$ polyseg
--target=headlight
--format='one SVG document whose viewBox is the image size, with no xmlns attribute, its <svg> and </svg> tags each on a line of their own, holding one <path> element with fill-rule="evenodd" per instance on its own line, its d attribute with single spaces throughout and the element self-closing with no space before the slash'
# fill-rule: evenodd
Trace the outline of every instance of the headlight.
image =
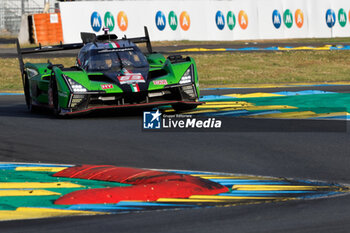
<svg viewBox="0 0 350 233">
<path fill-rule="evenodd" d="M 87 92 L 87 89 L 83 86 L 77 82 L 65 75 L 62 75 L 65 77 L 69 84 L 71 88 L 74 93 L 82 93 Z"/>
<path fill-rule="evenodd" d="M 192 82 L 192 76 L 191 65 L 186 71 L 182 77 L 179 83 L 180 84 L 187 84 Z"/>
</svg>

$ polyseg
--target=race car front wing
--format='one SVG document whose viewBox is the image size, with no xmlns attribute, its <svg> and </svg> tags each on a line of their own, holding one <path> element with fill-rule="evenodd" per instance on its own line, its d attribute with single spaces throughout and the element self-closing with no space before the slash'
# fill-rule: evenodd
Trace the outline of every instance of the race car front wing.
<svg viewBox="0 0 350 233">
<path fill-rule="evenodd" d="M 176 85 L 170 86 L 161 90 L 149 91 L 143 91 L 135 93 L 115 93 L 107 94 L 103 92 L 71 93 L 67 108 L 63 108 L 61 114 L 64 115 L 75 114 L 87 112 L 95 110 L 140 107 L 155 107 L 163 105 L 173 105 L 178 104 L 191 105 L 195 106 L 199 105 L 197 92 L 193 83 L 189 85 Z"/>
</svg>

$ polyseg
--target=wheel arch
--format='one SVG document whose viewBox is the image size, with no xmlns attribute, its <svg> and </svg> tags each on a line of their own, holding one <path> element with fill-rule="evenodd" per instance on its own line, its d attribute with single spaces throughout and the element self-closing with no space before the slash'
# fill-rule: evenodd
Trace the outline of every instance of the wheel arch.
<svg viewBox="0 0 350 233">
<path fill-rule="evenodd" d="M 57 67 L 53 67 L 50 80 L 50 87 L 51 89 L 55 87 L 52 85 L 56 85 L 57 96 L 58 100 L 58 105 L 62 108 L 67 108 L 69 100 L 71 94 L 70 90 L 66 81 L 63 77 L 63 73 L 61 69 Z"/>
</svg>

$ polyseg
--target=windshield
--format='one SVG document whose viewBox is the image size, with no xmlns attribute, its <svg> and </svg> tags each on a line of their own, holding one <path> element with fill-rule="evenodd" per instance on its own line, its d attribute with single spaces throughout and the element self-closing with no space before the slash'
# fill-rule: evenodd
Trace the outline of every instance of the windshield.
<svg viewBox="0 0 350 233">
<path fill-rule="evenodd" d="M 136 68 L 147 67 L 148 63 L 144 55 L 139 51 L 137 51 L 133 47 L 128 48 L 103 49 L 95 49 L 90 51 L 90 56 L 85 62 L 84 67 L 86 70 L 93 71 L 106 71 L 110 70 L 114 71 L 118 71 L 123 68 L 131 68 L 135 67 Z"/>
</svg>

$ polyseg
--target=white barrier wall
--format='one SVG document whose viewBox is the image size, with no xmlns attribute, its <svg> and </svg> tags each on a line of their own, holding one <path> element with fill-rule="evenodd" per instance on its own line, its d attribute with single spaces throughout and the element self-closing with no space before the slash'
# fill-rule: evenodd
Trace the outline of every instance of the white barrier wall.
<svg viewBox="0 0 350 233">
<path fill-rule="evenodd" d="M 109 27 L 111 32 L 121 36 L 125 34 L 129 37 L 137 37 L 143 35 L 143 26 L 147 26 L 152 40 L 243 40 L 266 39 L 303 38 L 317 37 L 321 38 L 328 37 L 350 37 L 350 0 L 247 0 L 213 1 L 209 0 L 199 1 L 149 1 L 118 1 L 60 2 L 64 42 L 67 43 L 81 42 L 80 32 L 94 32 L 101 35 L 103 27 Z"/>
</svg>

